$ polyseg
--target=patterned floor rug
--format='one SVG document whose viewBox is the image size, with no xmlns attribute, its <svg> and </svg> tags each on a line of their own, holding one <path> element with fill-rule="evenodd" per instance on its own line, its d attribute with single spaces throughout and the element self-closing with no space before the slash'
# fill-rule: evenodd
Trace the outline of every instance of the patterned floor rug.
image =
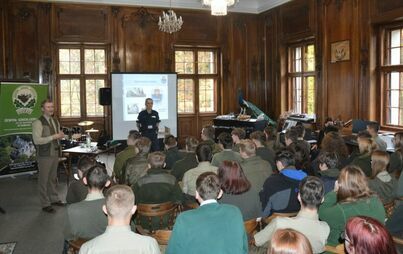
<svg viewBox="0 0 403 254">
<path fill-rule="evenodd" d="M 0 243 L 0 254 L 12 254 L 16 245 L 16 242 L 12 242 L 8 243 Z"/>
</svg>

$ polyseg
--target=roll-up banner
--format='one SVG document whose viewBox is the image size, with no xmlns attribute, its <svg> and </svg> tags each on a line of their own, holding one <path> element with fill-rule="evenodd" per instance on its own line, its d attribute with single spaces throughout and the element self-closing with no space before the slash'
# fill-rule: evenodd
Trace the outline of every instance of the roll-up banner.
<svg viewBox="0 0 403 254">
<path fill-rule="evenodd" d="M 1 82 L 0 85 L 0 176 L 15 174 L 36 170 L 36 153 L 32 138 L 32 122 L 42 114 L 40 103 L 48 97 L 48 84 L 26 83 L 19 83 Z"/>
</svg>

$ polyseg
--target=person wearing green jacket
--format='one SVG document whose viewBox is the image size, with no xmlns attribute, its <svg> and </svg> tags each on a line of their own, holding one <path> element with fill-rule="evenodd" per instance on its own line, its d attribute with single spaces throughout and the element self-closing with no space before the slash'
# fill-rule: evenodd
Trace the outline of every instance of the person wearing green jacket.
<svg viewBox="0 0 403 254">
<path fill-rule="evenodd" d="M 328 245 L 335 246 L 339 244 L 339 239 L 341 234 L 344 230 L 347 221 L 350 217 L 363 215 L 364 216 L 368 216 L 376 219 L 383 224 L 385 220 L 385 210 L 379 198 L 370 191 L 365 175 L 361 169 L 355 166 L 346 166 L 342 170 L 338 179 L 335 184 L 335 190 L 327 194 L 324 201 L 319 209 L 319 218 L 323 221 L 327 222 L 330 227 L 330 234 L 328 238 Z"/>
<path fill-rule="evenodd" d="M 351 163 L 351 165 L 353 165 L 357 166 L 364 172 L 367 177 L 369 177 L 372 175 L 371 162 L 371 155 L 372 153 L 376 148 L 377 147 L 375 143 L 370 137 L 366 137 L 365 135 L 370 135 L 365 132 L 364 133 L 360 133 L 357 139 L 360 154 L 356 157 L 354 159 Z"/>
<path fill-rule="evenodd" d="M 135 141 L 139 138 L 142 136 L 141 135 L 138 131 L 134 130 L 131 130 L 128 136 L 127 141 L 127 147 L 122 151 L 117 154 L 115 160 L 113 168 L 112 178 L 116 180 L 114 181 L 121 184 L 123 183 L 124 175 L 123 177 L 124 168 L 125 164 L 128 159 L 132 158 L 138 153 L 138 149 L 135 145 Z"/>
</svg>

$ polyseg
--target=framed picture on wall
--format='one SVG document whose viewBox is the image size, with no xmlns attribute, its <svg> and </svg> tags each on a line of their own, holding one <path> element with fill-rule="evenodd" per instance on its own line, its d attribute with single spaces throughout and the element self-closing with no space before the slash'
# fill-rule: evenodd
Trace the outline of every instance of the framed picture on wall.
<svg viewBox="0 0 403 254">
<path fill-rule="evenodd" d="M 331 63 L 334 63 L 342 61 L 349 61 L 350 59 L 350 41 L 348 40 L 343 40 L 345 41 L 340 41 L 331 43 Z"/>
</svg>

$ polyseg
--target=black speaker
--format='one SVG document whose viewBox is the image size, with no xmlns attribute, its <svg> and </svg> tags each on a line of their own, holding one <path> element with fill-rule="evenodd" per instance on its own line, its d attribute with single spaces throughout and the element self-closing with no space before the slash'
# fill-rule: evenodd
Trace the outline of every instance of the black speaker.
<svg viewBox="0 0 403 254">
<path fill-rule="evenodd" d="M 105 106 L 111 105 L 111 88 L 100 88 L 99 91 L 99 104 Z"/>
</svg>

